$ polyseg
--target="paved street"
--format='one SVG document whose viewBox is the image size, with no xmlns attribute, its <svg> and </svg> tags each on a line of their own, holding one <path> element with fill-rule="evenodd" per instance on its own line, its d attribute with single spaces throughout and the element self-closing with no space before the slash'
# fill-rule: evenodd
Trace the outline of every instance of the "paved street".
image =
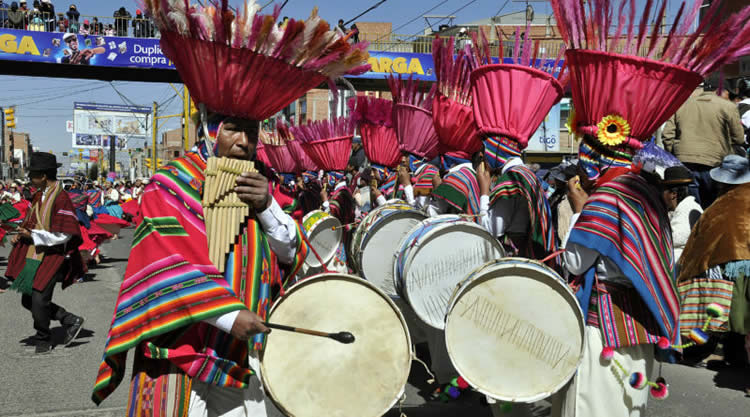
<svg viewBox="0 0 750 417">
<path fill-rule="evenodd" d="M 76 341 L 67 348 L 58 347 L 50 355 L 34 356 L 33 348 L 22 343 L 33 331 L 30 313 L 21 307 L 19 295 L 13 292 L 0 294 L 0 402 L 0 416 L 123 416 L 127 393 L 127 381 L 98 409 L 90 400 L 90 394 L 113 309 L 113 305 L 126 264 L 133 229 L 122 231 L 122 238 L 104 245 L 105 264 L 91 271 L 85 282 L 62 292 L 57 288 L 54 300 L 69 310 L 86 318 L 84 330 Z M 689 416 L 734 417 L 750 415 L 750 399 L 744 396 L 744 384 L 750 384 L 750 372 L 730 369 L 713 369 L 718 361 L 708 361 L 709 368 L 693 368 L 677 365 L 664 365 L 663 373 L 671 385 L 669 398 L 664 402 L 650 401 L 648 415 L 654 417 L 676 417 Z M 489 417 L 491 413 L 487 407 L 480 405 L 479 396 L 470 395 L 455 403 L 426 403 L 418 393 L 432 390 L 423 383 L 427 378 L 415 364 L 411 383 L 408 387 L 403 412 L 410 417 L 433 416 L 456 416 Z M 507 416 L 549 416 L 549 408 L 546 402 L 541 402 L 528 409 L 518 408 Z M 0 252 L 0 270 L 4 270 L 9 248 L 2 248 Z M 52 328 L 58 340 L 62 338 L 61 330 L 55 321 Z M 387 416 L 398 417 L 400 411 L 394 410 Z"/>
</svg>

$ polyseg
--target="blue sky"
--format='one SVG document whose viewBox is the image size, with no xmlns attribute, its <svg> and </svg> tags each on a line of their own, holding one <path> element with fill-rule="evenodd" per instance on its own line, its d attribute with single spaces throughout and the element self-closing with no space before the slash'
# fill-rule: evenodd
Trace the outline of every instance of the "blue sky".
<svg viewBox="0 0 750 417">
<path fill-rule="evenodd" d="M 17 105 L 18 130 L 30 133 L 34 145 L 45 151 L 61 152 L 71 150 L 71 136 L 66 131 L 65 122 L 72 119 L 73 101 L 123 104 L 127 99 L 138 104 L 150 106 L 153 101 L 163 103 L 171 99 L 175 92 L 168 84 L 125 82 L 114 82 L 115 87 L 102 81 L 10 76 L 0 76 L 0 106 Z M 388 0 L 358 20 L 364 21 L 391 21 L 395 28 L 405 25 L 395 32 L 401 34 L 415 34 L 425 29 L 425 21 L 420 16 L 426 13 L 432 15 L 456 14 L 455 24 L 459 24 L 524 9 L 526 4 L 512 0 L 400 0 Z M 281 15 L 299 18 L 308 16 L 313 6 L 319 6 L 321 16 L 334 24 L 341 18 L 348 20 L 375 4 L 379 0 L 321 0 L 315 1 L 289 0 Z M 116 9 L 124 5 L 133 16 L 137 7 L 135 1 L 91 0 L 67 2 L 52 0 L 58 13 L 66 11 L 70 4 L 75 4 L 82 15 L 97 16 L 111 16 Z M 537 14 L 552 14 L 549 3 L 532 3 Z M 162 110 L 170 114 L 180 112 L 180 99 L 175 99 Z M 173 120 L 164 125 L 166 129 L 179 127 L 179 120 Z M 677 0 L 669 0 L 669 10 L 677 7 Z M 259 0 L 262 5 L 268 0 Z M 116 88 L 125 98 L 118 95 Z M 230 4 L 240 4 L 235 0 Z"/>
</svg>

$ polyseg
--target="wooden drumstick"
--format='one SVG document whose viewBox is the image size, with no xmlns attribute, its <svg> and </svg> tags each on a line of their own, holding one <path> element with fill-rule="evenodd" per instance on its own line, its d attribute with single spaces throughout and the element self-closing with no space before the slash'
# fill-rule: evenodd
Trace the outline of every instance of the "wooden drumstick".
<svg viewBox="0 0 750 417">
<path fill-rule="evenodd" d="M 269 328 L 316 336 L 330 338 L 344 344 L 349 344 L 354 343 L 355 339 L 354 335 L 352 333 L 348 332 L 328 333 L 314 330 L 299 328 L 266 322 L 263 324 Z"/>
</svg>

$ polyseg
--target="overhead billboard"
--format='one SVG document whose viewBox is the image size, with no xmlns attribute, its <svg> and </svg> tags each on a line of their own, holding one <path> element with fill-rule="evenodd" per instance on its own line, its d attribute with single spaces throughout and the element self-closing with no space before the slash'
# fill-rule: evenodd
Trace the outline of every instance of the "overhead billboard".
<svg viewBox="0 0 750 417">
<path fill-rule="evenodd" d="M 144 140 L 151 136 L 151 108 L 146 106 L 130 106 L 124 105 L 77 102 L 74 105 L 73 148 L 95 149 L 102 148 L 109 149 L 111 141 L 115 141 L 117 150 L 127 149 L 129 141 Z"/>
</svg>

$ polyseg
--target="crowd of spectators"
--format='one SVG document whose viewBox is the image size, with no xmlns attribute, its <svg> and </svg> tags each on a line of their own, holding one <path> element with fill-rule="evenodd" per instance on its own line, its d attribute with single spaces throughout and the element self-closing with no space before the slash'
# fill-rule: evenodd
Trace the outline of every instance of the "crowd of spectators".
<svg viewBox="0 0 750 417">
<path fill-rule="evenodd" d="M 112 18 L 112 23 L 105 24 L 99 21 L 99 17 L 83 18 L 76 5 L 72 3 L 64 13 L 60 12 L 56 13 L 55 7 L 51 0 L 34 0 L 30 9 L 26 0 L 12 1 L 0 0 L 0 27 L 4 28 L 51 32 L 74 33 L 82 35 L 96 35 L 144 38 L 152 38 L 157 36 L 157 30 L 155 25 L 150 19 L 145 17 L 140 10 L 136 10 L 135 18 L 123 6 L 115 11 Z"/>
</svg>

